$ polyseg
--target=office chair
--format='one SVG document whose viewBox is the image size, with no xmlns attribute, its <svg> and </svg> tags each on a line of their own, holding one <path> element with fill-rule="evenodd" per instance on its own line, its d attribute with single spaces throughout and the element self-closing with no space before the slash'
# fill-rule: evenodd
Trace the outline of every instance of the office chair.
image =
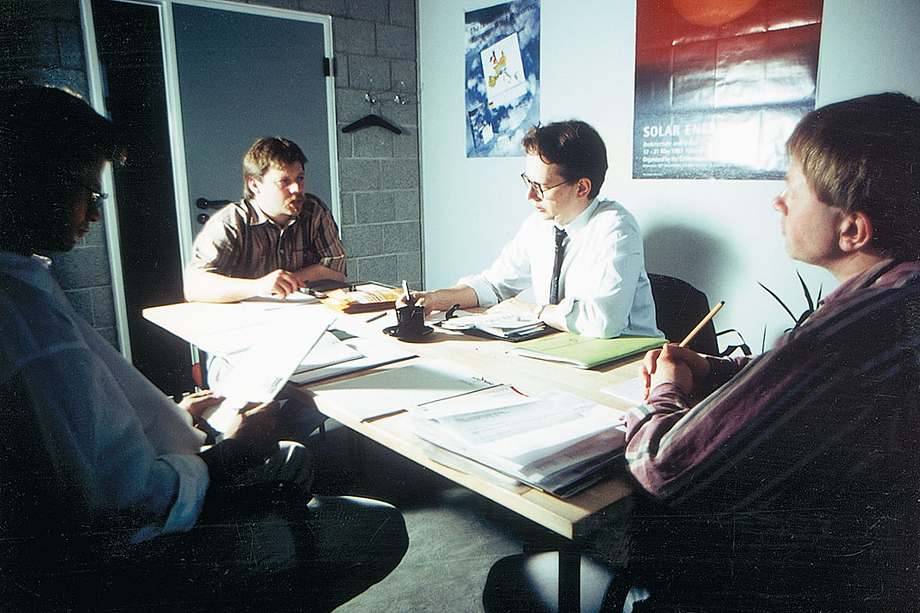
<svg viewBox="0 0 920 613">
<path fill-rule="evenodd" d="M 653 298 L 656 308 L 657 326 L 671 342 L 679 343 L 708 313 L 710 308 L 706 295 L 688 283 L 675 277 L 650 273 L 649 276 Z M 708 355 L 719 355 L 719 349 L 714 326 L 711 320 L 688 345 L 690 349 Z"/>
</svg>

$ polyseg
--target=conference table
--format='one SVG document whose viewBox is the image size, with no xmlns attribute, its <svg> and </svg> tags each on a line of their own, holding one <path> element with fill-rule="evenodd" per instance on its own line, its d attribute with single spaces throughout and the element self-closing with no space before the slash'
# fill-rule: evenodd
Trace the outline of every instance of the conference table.
<svg viewBox="0 0 920 613">
<path fill-rule="evenodd" d="M 324 398 L 322 387 L 328 380 L 304 385 L 287 384 L 284 392 L 290 396 L 313 400 L 322 413 L 354 431 L 475 492 L 565 537 L 573 546 L 561 554 L 559 570 L 560 611 L 577 611 L 579 606 L 579 572 L 578 541 L 596 526 L 602 511 L 615 505 L 631 493 L 633 487 L 621 478 L 609 477 L 567 498 L 561 498 L 533 488 L 510 488 L 479 473 L 461 471 L 428 458 L 423 442 L 413 434 L 408 413 L 398 413 L 377 419 L 363 420 L 347 402 L 331 402 Z M 382 313 L 336 314 L 333 327 L 380 344 L 398 347 L 414 357 L 338 377 L 334 381 L 358 377 L 427 360 L 443 360 L 472 369 L 490 380 L 509 384 L 529 396 L 553 390 L 569 392 L 619 411 L 627 410 L 633 404 L 600 390 L 636 379 L 638 356 L 587 370 L 564 364 L 524 357 L 514 353 L 515 343 L 477 337 L 432 325 L 433 331 L 420 342 L 404 342 L 385 333 L 383 329 L 396 324 L 395 310 Z M 328 317 L 331 310 L 320 303 L 264 301 L 225 304 L 185 303 L 144 309 L 145 318 L 192 343 L 203 335 L 230 334 L 237 328 L 275 317 Z M 284 342 L 283 330 L 279 330 L 277 342 Z"/>
</svg>

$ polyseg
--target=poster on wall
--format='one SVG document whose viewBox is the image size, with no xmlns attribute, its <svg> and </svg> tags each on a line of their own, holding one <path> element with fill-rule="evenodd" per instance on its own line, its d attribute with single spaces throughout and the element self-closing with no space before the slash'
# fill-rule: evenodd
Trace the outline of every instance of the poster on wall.
<svg viewBox="0 0 920 613">
<path fill-rule="evenodd" d="M 783 144 L 800 118 L 815 106 L 818 53 L 823 0 L 637 0 L 636 61 L 633 169 L 633 178 L 728 179 L 782 179 L 786 166 Z"/>
<path fill-rule="evenodd" d="M 539 41 L 540 29 L 538 0 L 517 0 L 466 13 L 465 22 L 467 37 L 466 58 L 466 131 L 467 157 L 495 157 L 524 155 L 520 145 L 524 134 L 529 127 L 539 122 Z"/>
</svg>

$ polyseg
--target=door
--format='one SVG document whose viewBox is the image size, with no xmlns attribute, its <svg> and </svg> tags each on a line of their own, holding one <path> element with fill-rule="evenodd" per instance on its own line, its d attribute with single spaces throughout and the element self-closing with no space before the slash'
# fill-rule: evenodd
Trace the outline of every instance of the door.
<svg viewBox="0 0 920 613">
<path fill-rule="evenodd" d="M 86 35 L 93 38 L 88 59 L 99 71 L 90 70 L 91 89 L 97 92 L 97 110 L 110 113 L 128 148 L 128 165 L 114 172 L 113 198 L 117 211 L 118 247 L 110 250 L 114 268 L 124 280 L 124 298 L 116 291 L 116 307 L 130 334 L 122 334 L 122 350 L 155 385 L 172 395 L 189 390 L 192 355 L 187 345 L 142 318 L 143 308 L 182 301 L 182 270 L 191 253 L 191 241 L 211 211 L 197 208 L 196 200 L 236 200 L 242 196 L 242 158 L 251 143 L 260 136 L 281 135 L 301 145 L 309 161 L 305 170 L 308 189 L 324 200 L 338 219 L 339 211 L 334 129 L 333 82 L 324 71 L 331 56 L 331 17 L 210 0 L 175 2 L 167 0 L 92 0 L 92 18 Z"/>
<path fill-rule="evenodd" d="M 177 3 L 172 6 L 184 142 L 191 237 L 195 236 L 210 212 L 203 201 L 239 200 L 243 194 L 242 159 L 250 145 L 261 136 L 281 136 L 298 143 L 308 160 L 305 170 L 307 190 L 317 195 L 338 213 L 337 182 L 333 184 L 331 167 L 329 118 L 331 101 L 327 88 L 327 48 L 323 23 L 273 15 L 245 13 L 204 6 Z"/>
</svg>

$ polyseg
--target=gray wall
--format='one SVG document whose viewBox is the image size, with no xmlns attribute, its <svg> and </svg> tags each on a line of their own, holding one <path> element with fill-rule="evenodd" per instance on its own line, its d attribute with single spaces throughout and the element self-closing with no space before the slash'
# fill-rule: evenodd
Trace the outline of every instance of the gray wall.
<svg viewBox="0 0 920 613">
<path fill-rule="evenodd" d="M 336 112 L 339 129 L 373 110 L 404 130 L 400 136 L 377 127 L 348 134 L 338 131 L 338 152 L 342 213 L 339 225 L 348 258 L 348 277 L 353 280 L 376 280 L 396 284 L 404 278 L 417 288 L 422 283 L 421 244 L 415 0 L 265 0 L 254 4 L 333 15 L 334 50 L 337 62 L 336 87 Z M 20 82 L 65 86 L 82 95 L 88 93 L 78 0 L 0 0 L 0 23 L 9 24 L 0 35 L 2 85 Z M 72 252 L 55 257 L 54 269 L 78 310 L 115 345 L 116 341 L 110 274 L 103 226 L 98 223 Z M 372 108 L 364 99 L 369 91 L 378 92 L 379 103 Z M 405 105 L 392 102 L 397 92 Z"/>
</svg>

